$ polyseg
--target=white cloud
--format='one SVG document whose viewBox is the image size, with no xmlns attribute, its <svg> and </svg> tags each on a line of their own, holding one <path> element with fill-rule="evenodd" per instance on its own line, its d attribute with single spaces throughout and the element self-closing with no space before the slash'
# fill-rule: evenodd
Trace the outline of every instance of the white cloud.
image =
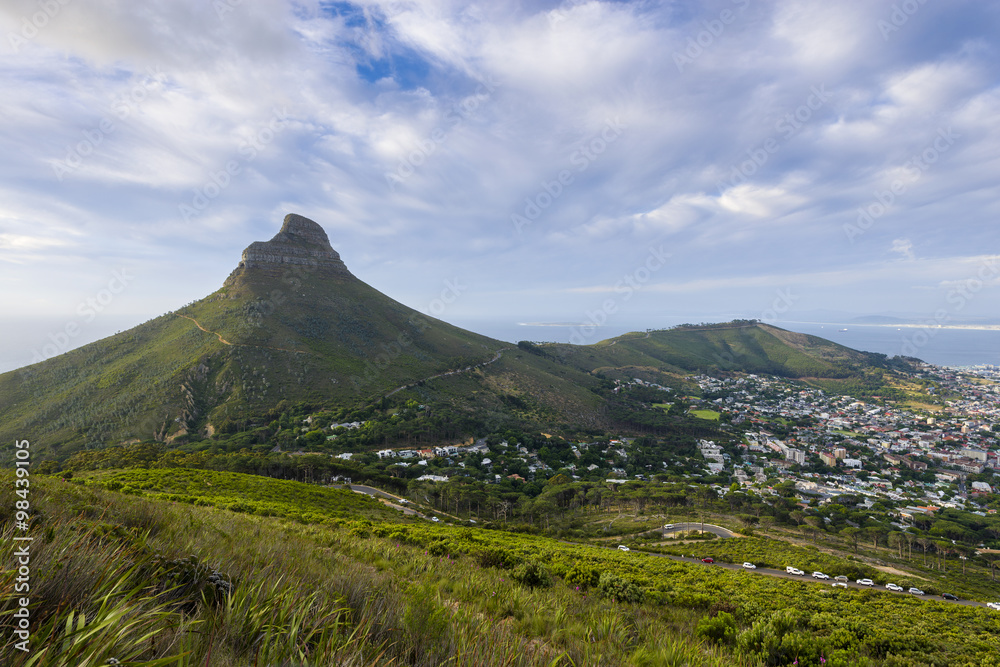
<svg viewBox="0 0 1000 667">
<path fill-rule="evenodd" d="M 883 9 L 864 2 L 764 1 L 751 3 L 681 72 L 672 56 L 719 16 L 719 7 L 642 2 L 582 2 L 550 3 L 367 0 L 357 4 L 272 0 L 241 4 L 220 17 L 211 3 L 182 0 L 131 3 L 75 2 L 0 66 L 5 82 L 0 148 L 6 214 L 0 216 L 4 266 L 37 267 L 56 254 L 72 270 L 88 271 L 132 254 L 165 264 L 179 257 L 224 275 L 248 242 L 271 236 L 283 213 L 292 208 L 323 223 L 355 272 L 401 298 L 424 302 L 444 274 L 473 272 L 484 291 L 528 293 L 503 307 L 544 313 L 560 289 L 614 282 L 634 266 L 637 248 L 668 241 L 675 259 L 652 294 L 697 295 L 697 304 L 710 304 L 738 286 L 768 288 L 794 278 L 846 308 L 872 309 L 904 301 L 920 308 L 938 293 L 911 289 L 963 278 L 927 262 L 973 255 L 992 242 L 1000 164 L 996 49 L 986 37 L 997 27 L 994 16 L 927 3 L 906 30 L 885 41 L 874 26 Z M 883 216 L 851 244 L 842 228 L 896 180 L 906 185 Z M 60 182 L 52 169 L 110 114 L 117 126 Z M 573 179 L 518 236 L 510 220 L 565 170 Z M 241 171 L 190 221 L 178 210 L 234 159 Z M 903 165 L 948 126 L 963 136 L 928 169 L 917 174 Z M 265 128 L 277 107 L 289 109 L 290 122 L 248 160 L 240 146 Z M 115 103 L 146 81 L 148 66 L 163 72 L 124 119 L 114 115 Z M 617 116 L 625 129 L 597 155 L 580 161 L 580 153 Z M 13 0 L 0 7 L 1 28 L 16 30 L 22 14 L 38 7 L 32 0 Z M 787 133 L 779 123 L 802 108 L 818 85 L 830 96 Z M 212 291 L 208 276 L 192 269 L 176 279 L 185 296 Z M 776 147 L 755 167 L 732 177 L 770 139 Z M 412 173 L 390 190 L 385 177 L 407 160 Z M 60 288 L 39 283 L 38 304 Z M 950 26 L 925 39 L 921 26 Z M 877 276 L 875 289 L 853 278 Z"/>
<path fill-rule="evenodd" d="M 908 239 L 894 239 L 890 248 L 891 252 L 901 254 L 901 258 L 912 261 L 916 259 L 913 250 L 913 243 Z"/>
</svg>

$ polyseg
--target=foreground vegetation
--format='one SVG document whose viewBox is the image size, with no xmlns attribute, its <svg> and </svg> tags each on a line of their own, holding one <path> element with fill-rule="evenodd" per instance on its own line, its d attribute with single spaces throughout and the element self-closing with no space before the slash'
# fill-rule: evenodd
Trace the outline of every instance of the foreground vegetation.
<svg viewBox="0 0 1000 667">
<path fill-rule="evenodd" d="M 0 663 L 8 665 L 99 665 L 113 657 L 127 664 L 168 665 L 597 665 L 976 665 L 1000 665 L 1000 614 L 981 608 L 963 607 L 869 591 L 848 591 L 674 561 L 668 558 L 565 543 L 543 537 L 464 527 L 405 522 L 380 510 L 370 499 L 290 482 L 254 480 L 274 487 L 272 508 L 325 502 L 316 492 L 332 493 L 341 517 L 306 513 L 270 516 L 200 504 L 194 495 L 186 502 L 121 493 L 127 484 L 119 478 L 87 483 L 35 476 L 33 483 L 31 614 L 32 652 L 20 654 L 8 641 L 0 651 Z M 161 472 L 186 472 L 183 484 L 194 489 L 220 488 L 218 505 L 225 506 L 226 489 L 236 490 L 246 476 L 198 471 L 134 471 L 126 483 L 139 493 L 160 494 Z M 11 635 L 16 602 L 7 594 L 0 611 L 5 636 Z M 14 506 L 12 475 L 3 473 L 0 512 Z M 4 590 L 11 591 L 16 571 L 4 570 L 0 577 Z M 2 516 L 6 539 L 11 537 L 11 517 Z"/>
</svg>

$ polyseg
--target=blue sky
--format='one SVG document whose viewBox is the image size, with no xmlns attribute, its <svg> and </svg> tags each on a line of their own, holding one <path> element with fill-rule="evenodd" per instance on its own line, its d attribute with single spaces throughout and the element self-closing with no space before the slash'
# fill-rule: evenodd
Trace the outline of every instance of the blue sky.
<svg viewBox="0 0 1000 667">
<path fill-rule="evenodd" d="M 11 0 L 0 5 L 0 277 L 3 281 L 0 371 L 25 363 L 47 343 L 64 349 L 113 333 L 202 297 L 219 287 L 249 243 L 271 237 L 288 211 L 319 221 L 354 274 L 407 305 L 487 334 L 525 322 L 601 323 L 623 329 L 742 316 L 788 322 L 830 315 L 894 314 L 926 321 L 945 314 L 950 321 L 996 319 L 1000 270 L 995 222 L 1000 209 L 999 7 L 993 3 L 871 0 L 820 1 L 450 2 L 446 0 L 335 2 L 161 0 L 139 3 Z"/>
</svg>

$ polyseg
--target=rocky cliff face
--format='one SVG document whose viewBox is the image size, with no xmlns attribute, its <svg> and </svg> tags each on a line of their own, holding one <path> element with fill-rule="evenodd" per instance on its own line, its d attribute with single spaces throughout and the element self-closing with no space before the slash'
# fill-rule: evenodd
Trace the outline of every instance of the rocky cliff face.
<svg viewBox="0 0 1000 667">
<path fill-rule="evenodd" d="M 254 274 L 281 275 L 290 270 L 304 270 L 330 275 L 353 276 L 349 271 L 337 252 L 333 249 L 325 232 L 319 224 L 305 217 L 295 214 L 288 214 L 285 218 L 281 229 L 271 240 L 264 242 L 254 242 L 244 250 L 239 264 L 226 282 L 229 282 L 239 275 Z"/>
</svg>

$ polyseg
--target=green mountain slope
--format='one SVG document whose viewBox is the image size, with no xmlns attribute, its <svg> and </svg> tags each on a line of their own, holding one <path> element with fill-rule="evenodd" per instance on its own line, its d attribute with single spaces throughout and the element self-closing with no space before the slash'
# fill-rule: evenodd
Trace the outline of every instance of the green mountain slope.
<svg viewBox="0 0 1000 667">
<path fill-rule="evenodd" d="M 668 373 L 727 371 L 768 374 L 792 378 L 816 378 L 837 379 L 850 378 L 884 361 L 884 356 L 857 351 L 817 337 L 792 332 L 756 322 L 738 322 L 724 325 L 714 325 L 628 334 L 590 346 L 548 345 L 543 348 L 555 357 L 578 368 L 594 371 L 610 371 L 632 369 L 650 369 Z"/>
<path fill-rule="evenodd" d="M 33 441 L 71 449 L 131 438 L 162 439 L 199 428 L 210 432 L 220 421 L 258 414 L 282 400 L 359 403 L 416 380 L 489 361 L 507 344 L 444 323 L 398 303 L 357 279 L 347 270 L 319 225 L 298 215 L 288 215 L 280 232 L 271 241 L 254 243 L 244 251 L 242 261 L 220 290 L 181 310 L 39 364 L 0 375 L 0 435 L 5 440 L 30 434 Z"/>
<path fill-rule="evenodd" d="M 24 437 L 58 457 L 123 441 L 152 439 L 169 443 L 182 436 L 204 440 L 223 428 L 252 427 L 283 402 L 349 408 L 371 404 L 387 397 L 443 406 L 490 428 L 529 425 L 536 428 L 597 429 L 624 424 L 619 420 L 608 421 L 608 394 L 594 393 L 602 384 L 601 376 L 630 378 L 645 373 L 677 376 L 697 372 L 736 371 L 770 374 L 880 390 L 885 356 L 857 352 L 831 342 L 749 321 L 630 334 L 588 346 L 511 344 L 464 330 L 420 313 L 384 295 L 352 275 L 331 245 L 322 227 L 310 220 L 290 213 L 274 239 L 251 244 L 223 286 L 208 297 L 119 334 L 34 365 L 0 375 L 0 443 Z"/>
</svg>

